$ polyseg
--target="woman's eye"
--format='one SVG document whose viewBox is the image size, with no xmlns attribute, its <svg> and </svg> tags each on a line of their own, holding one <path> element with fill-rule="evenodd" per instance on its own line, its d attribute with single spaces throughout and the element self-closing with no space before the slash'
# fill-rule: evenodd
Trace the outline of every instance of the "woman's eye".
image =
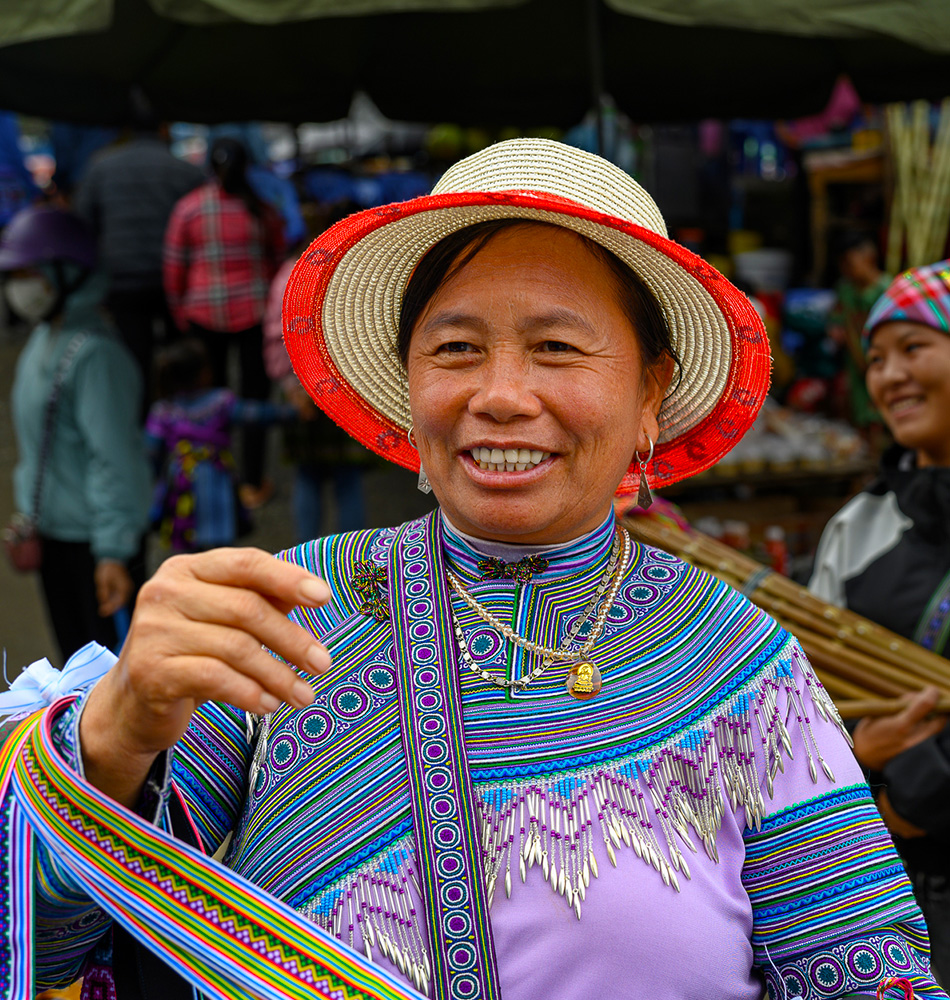
<svg viewBox="0 0 950 1000">
<path fill-rule="evenodd" d="M 552 341 L 545 341 L 541 346 L 542 351 L 557 353 L 574 351 L 573 346 L 565 342 L 550 340 Z"/>
<path fill-rule="evenodd" d="M 454 342 L 448 342 L 439 346 L 438 351 L 446 353 L 463 353 L 472 350 L 472 345 L 466 342 L 456 341 Z"/>
</svg>

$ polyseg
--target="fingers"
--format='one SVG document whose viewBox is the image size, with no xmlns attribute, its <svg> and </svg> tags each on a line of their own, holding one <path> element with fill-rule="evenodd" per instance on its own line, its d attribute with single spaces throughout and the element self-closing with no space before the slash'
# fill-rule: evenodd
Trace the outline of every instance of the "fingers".
<svg viewBox="0 0 950 1000">
<path fill-rule="evenodd" d="M 292 669 L 262 649 L 256 639 L 246 632 L 215 624 L 199 623 L 186 634 L 179 633 L 164 654 L 161 671 L 155 671 L 147 661 L 137 662 L 132 658 L 129 663 L 130 681 L 147 701 L 171 703 L 184 698 L 199 703 L 208 700 L 229 701 L 253 712 L 274 711 L 282 702 L 302 709 L 314 700 L 314 689 Z M 135 637 L 141 641 L 148 641 L 148 633 Z"/>
<path fill-rule="evenodd" d="M 113 614 L 129 601 L 133 587 L 131 577 L 123 564 L 109 560 L 98 562 L 94 575 L 98 605 L 99 616 L 106 617 Z"/>
<path fill-rule="evenodd" d="M 266 646 L 284 660 L 310 672 L 323 673 L 330 668 L 330 657 L 325 647 L 307 631 L 286 618 L 286 605 L 268 599 L 258 592 L 238 587 L 207 583 L 194 577 L 185 584 L 174 575 L 157 575 L 144 586 L 137 601 L 136 622 L 140 636 L 152 631 L 156 642 L 177 634 L 189 643 L 188 650 L 198 652 L 202 640 L 201 624 L 206 623 L 227 627 L 240 635 L 252 637 L 255 647 Z M 168 630 L 170 613 L 180 620 L 174 633 Z M 213 656 L 218 651 L 213 647 L 200 647 Z"/>
<path fill-rule="evenodd" d="M 291 607 L 299 605 L 319 606 L 330 600 L 330 591 L 326 583 L 302 567 L 286 562 L 258 549 L 250 548 L 224 548 L 197 555 L 168 560 L 169 564 L 180 560 L 180 566 L 175 566 L 173 571 L 186 573 L 206 582 L 241 588 L 248 588 Z"/>
<path fill-rule="evenodd" d="M 933 686 L 928 686 L 914 694 L 908 699 L 906 707 L 899 714 L 902 722 L 912 726 L 926 718 L 934 708 L 939 700 L 940 696 L 939 690 Z"/>
<path fill-rule="evenodd" d="M 314 673 L 324 673 L 330 667 L 330 659 L 325 647 L 303 628 L 288 619 L 284 613 L 261 595 L 253 591 L 219 586 L 198 581 L 190 588 L 187 601 L 182 604 L 182 613 L 194 622 L 212 623 L 249 633 L 259 645 L 264 645 L 282 658 L 302 669 Z"/>
</svg>

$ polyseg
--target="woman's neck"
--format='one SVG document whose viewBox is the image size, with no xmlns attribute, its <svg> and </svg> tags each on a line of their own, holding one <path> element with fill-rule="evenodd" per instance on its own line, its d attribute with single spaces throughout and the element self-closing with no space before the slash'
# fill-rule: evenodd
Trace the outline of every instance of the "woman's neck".
<svg viewBox="0 0 950 1000">
<path fill-rule="evenodd" d="M 444 513 L 440 511 L 440 515 L 448 529 L 480 553 L 507 561 L 515 561 L 526 556 L 556 552 L 576 545 L 603 531 L 608 520 L 613 521 L 613 513 L 600 525 L 591 531 L 565 541 L 548 544 L 526 544 L 508 543 L 490 539 L 481 538 L 467 534 L 456 527 Z"/>
</svg>

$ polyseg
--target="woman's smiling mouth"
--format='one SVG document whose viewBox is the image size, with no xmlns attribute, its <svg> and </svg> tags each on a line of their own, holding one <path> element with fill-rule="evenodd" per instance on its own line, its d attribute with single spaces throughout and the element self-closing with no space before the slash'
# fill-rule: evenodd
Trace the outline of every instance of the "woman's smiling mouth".
<svg viewBox="0 0 950 1000">
<path fill-rule="evenodd" d="M 551 456 L 551 452 L 521 448 L 510 448 L 506 449 L 482 447 L 477 447 L 469 450 L 473 460 L 480 469 L 487 471 L 524 471 L 532 469 Z"/>
</svg>

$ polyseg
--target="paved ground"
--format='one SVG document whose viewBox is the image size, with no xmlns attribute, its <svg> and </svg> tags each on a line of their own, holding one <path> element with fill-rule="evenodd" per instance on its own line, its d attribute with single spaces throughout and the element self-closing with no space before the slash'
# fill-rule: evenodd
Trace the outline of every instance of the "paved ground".
<svg viewBox="0 0 950 1000">
<path fill-rule="evenodd" d="M 25 664 L 46 655 L 58 666 L 54 643 L 46 622 L 37 579 L 13 572 L 5 558 L 0 557 L 0 648 L 6 651 L 7 675 L 11 680 Z M 393 466 L 369 471 L 365 480 L 368 527 L 395 524 L 431 509 L 433 501 L 415 490 L 415 475 Z M 16 456 L 9 402 L 16 357 L 25 339 L 23 334 L 0 326 L 0 524 L 5 524 L 13 509 L 11 477 Z M 291 470 L 279 461 L 279 432 L 274 432 L 269 453 L 270 473 L 277 485 L 276 497 L 255 515 L 255 530 L 246 542 L 274 552 L 293 543 L 289 503 Z M 163 554 L 157 545 L 151 545 L 149 555 L 152 568 L 160 563 Z M 332 530 L 332 520 L 325 529 Z"/>
</svg>

